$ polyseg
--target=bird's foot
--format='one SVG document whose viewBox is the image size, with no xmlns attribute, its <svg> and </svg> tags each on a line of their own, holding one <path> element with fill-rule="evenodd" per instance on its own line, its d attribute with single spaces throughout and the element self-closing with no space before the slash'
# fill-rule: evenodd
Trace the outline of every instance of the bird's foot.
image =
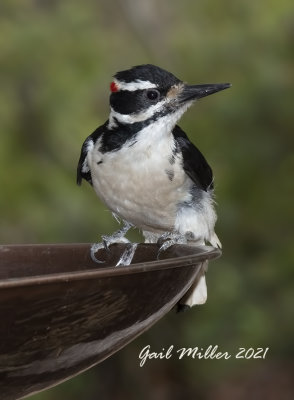
<svg viewBox="0 0 294 400">
<path fill-rule="evenodd" d="M 194 236 L 192 232 L 186 232 L 185 234 L 181 234 L 174 232 L 166 232 L 160 236 L 157 242 L 157 243 L 160 247 L 157 255 L 157 259 L 159 259 L 160 254 L 164 251 L 168 249 L 170 247 L 175 244 L 187 244 L 188 241 L 194 239 Z"/>
<path fill-rule="evenodd" d="M 95 254 L 100 250 L 103 249 L 107 251 L 109 251 L 109 246 L 114 243 L 130 243 L 130 241 L 124 237 L 118 238 L 114 238 L 112 241 L 112 236 L 102 236 L 102 242 L 96 243 L 95 243 L 91 246 L 90 253 L 92 260 L 97 263 L 104 263 L 104 261 L 98 259 Z"/>
<path fill-rule="evenodd" d="M 114 243 L 127 243 L 131 244 L 130 242 L 125 236 L 128 231 L 133 225 L 125 221 L 123 227 L 112 235 L 103 235 L 102 238 L 102 242 L 96 243 L 95 243 L 91 246 L 90 253 L 92 260 L 97 263 L 104 263 L 104 261 L 99 260 L 96 256 L 95 254 L 101 249 L 105 249 L 105 250 L 109 251 L 109 246 Z M 127 251 L 127 248 L 123 254 Z"/>
</svg>

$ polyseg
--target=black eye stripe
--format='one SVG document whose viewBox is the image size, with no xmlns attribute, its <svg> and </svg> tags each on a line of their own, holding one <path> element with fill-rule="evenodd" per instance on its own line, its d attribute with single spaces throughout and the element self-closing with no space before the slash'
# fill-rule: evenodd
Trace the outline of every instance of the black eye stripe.
<svg viewBox="0 0 294 400">
<path fill-rule="evenodd" d="M 111 93 L 110 98 L 110 102 L 111 106 L 114 110 L 114 111 L 118 112 L 122 114 L 131 114 L 140 112 L 145 110 L 149 108 L 151 104 L 155 104 L 163 96 L 167 93 L 167 90 L 160 91 L 156 89 L 151 89 L 135 90 L 137 91 L 119 90 L 121 91 Z M 157 97 L 153 99 L 148 99 L 150 98 L 146 95 L 150 92 L 156 92 Z"/>
<path fill-rule="evenodd" d="M 138 112 L 144 109 L 144 105 L 142 101 L 141 101 L 143 90 L 129 91 L 125 90 L 121 90 L 110 95 L 110 103 L 113 109 L 118 112 L 124 114 L 129 114 Z"/>
</svg>

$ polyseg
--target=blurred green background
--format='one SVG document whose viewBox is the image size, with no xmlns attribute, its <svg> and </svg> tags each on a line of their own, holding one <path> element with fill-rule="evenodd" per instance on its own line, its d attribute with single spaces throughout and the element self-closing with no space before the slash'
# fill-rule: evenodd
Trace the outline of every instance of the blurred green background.
<svg viewBox="0 0 294 400">
<path fill-rule="evenodd" d="M 98 240 L 100 234 L 113 232 L 117 224 L 86 182 L 80 189 L 75 183 L 76 167 L 82 142 L 99 125 L 107 119 L 109 83 L 114 72 L 142 63 L 152 63 L 165 68 L 189 83 L 232 82 L 232 89 L 202 100 L 186 114 L 180 124 L 206 156 L 214 170 L 218 210 L 217 232 L 224 246 L 222 259 L 211 263 L 208 275 L 209 302 L 183 314 L 170 313 L 153 328 L 108 360 L 87 372 L 55 388 L 35 396 L 31 400 L 161 399 L 292 399 L 294 395 L 293 365 L 294 199 L 293 193 L 294 146 L 294 5 L 293 0 L 260 0 L 255 2 L 244 0 L 164 0 L 156 1 L 116 0 L 110 1 L 2 0 L 0 6 L 0 86 L 0 210 L 1 216 L 0 243 L 91 242 Z M 138 353 L 148 343 L 155 352 L 172 344 L 176 347 L 206 347 L 211 344 L 234 354 L 239 347 L 270 347 L 265 360 L 175 360 L 149 361 L 143 368 L 139 367 Z"/>
</svg>

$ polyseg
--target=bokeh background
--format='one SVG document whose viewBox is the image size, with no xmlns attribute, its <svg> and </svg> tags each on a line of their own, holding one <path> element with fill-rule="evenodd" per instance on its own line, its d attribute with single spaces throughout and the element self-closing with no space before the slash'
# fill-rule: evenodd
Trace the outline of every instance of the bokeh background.
<svg viewBox="0 0 294 400">
<path fill-rule="evenodd" d="M 232 89 L 202 100 L 185 115 L 180 124 L 206 156 L 214 169 L 219 218 L 216 230 L 224 246 L 222 258 L 211 264 L 208 274 L 208 303 L 183 314 L 170 313 L 150 330 L 111 358 L 87 372 L 49 391 L 33 396 L 32 400 L 158 399 L 162 400 L 195 399 L 292 399 L 294 395 L 293 363 L 294 199 L 293 193 L 294 146 L 294 5 L 293 0 L 222 0 L 159 0 L 100 0 L 29 0 L 25 2 L 14 0 L 1 0 L 0 9 L 0 188 L 0 243 L 93 242 L 103 233 L 109 233 L 117 229 L 117 224 L 86 183 L 80 188 L 75 185 L 76 167 L 82 141 L 99 125 L 107 119 L 109 83 L 114 72 L 142 63 L 152 63 L 167 69 L 180 78 L 191 83 L 232 82 Z M 149 361 L 143 368 L 139 367 L 138 353 L 148 343 L 155 352 L 172 344 L 176 347 L 206 347 L 211 344 L 234 354 L 239 347 L 270 347 L 265 360 L 175 360 Z"/>
</svg>

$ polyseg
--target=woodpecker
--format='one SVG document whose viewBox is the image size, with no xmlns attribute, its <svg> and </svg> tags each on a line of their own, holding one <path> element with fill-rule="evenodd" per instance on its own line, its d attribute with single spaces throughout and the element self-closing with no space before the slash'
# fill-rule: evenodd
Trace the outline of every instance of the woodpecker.
<svg viewBox="0 0 294 400">
<path fill-rule="evenodd" d="M 166 70 L 147 63 L 116 73 L 110 85 L 110 114 L 108 120 L 94 131 L 83 143 L 77 170 L 77 182 L 80 186 L 83 178 L 90 183 L 99 197 L 113 213 L 114 217 L 123 221 L 123 227 L 111 236 L 102 236 L 103 241 L 92 246 L 91 255 L 94 260 L 99 262 L 95 255 L 98 250 L 115 242 L 127 242 L 128 244 L 117 265 L 129 265 L 132 259 L 137 245 L 125 239 L 125 234 L 133 226 L 141 230 L 147 242 L 152 243 L 156 242 L 160 244 L 159 253 L 175 243 L 187 243 L 193 245 L 204 245 L 208 243 L 215 247 L 222 247 L 214 229 L 216 218 L 213 190 L 213 173 L 204 156 L 176 123 L 184 113 L 196 100 L 230 87 L 230 83 L 214 84 L 188 85 Z M 198 278 L 181 303 L 185 307 L 205 303 L 207 296 L 205 273 L 207 268 L 205 263 Z"/>
</svg>

